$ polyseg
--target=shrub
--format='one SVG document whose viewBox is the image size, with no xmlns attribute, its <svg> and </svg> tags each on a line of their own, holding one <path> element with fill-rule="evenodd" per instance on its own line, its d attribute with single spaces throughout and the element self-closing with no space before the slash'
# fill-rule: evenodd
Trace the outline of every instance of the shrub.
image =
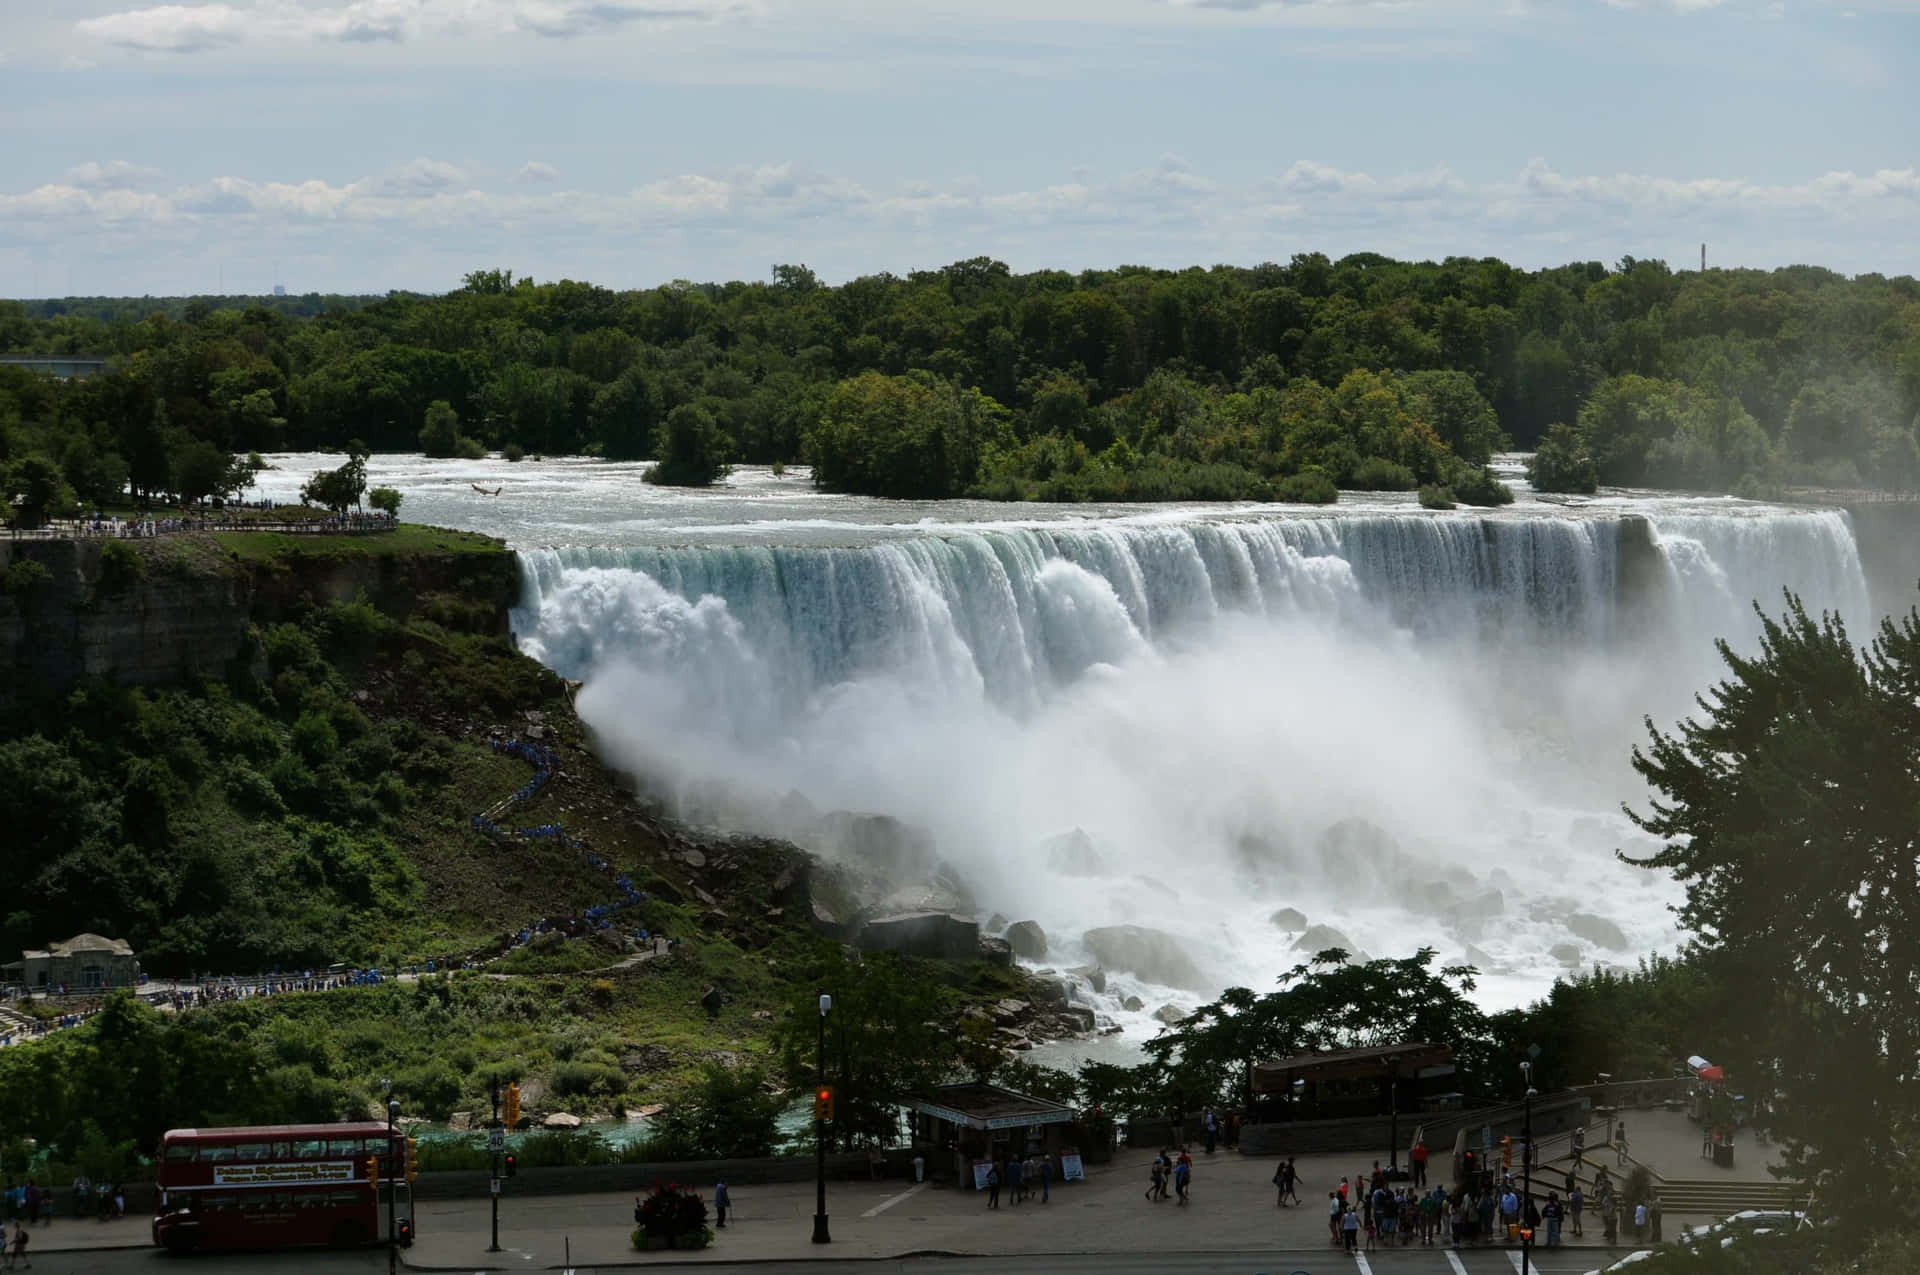
<svg viewBox="0 0 1920 1275">
<path fill-rule="evenodd" d="M 447 1062 L 437 1062 L 406 1069 L 396 1075 L 393 1082 L 395 1093 L 409 1101 L 419 1110 L 437 1120 L 443 1120 L 450 1114 L 460 1098 L 461 1078 Z"/>
<path fill-rule="evenodd" d="M 35 560 L 23 558 L 10 564 L 0 579 L 0 590 L 16 597 L 22 597 L 50 583 L 53 575 L 45 565 Z"/>
<path fill-rule="evenodd" d="M 138 552 L 130 545 L 122 541 L 114 540 L 104 544 L 101 557 L 101 588 L 108 592 L 119 592 L 129 587 L 140 578 L 144 570 L 144 564 Z"/>
<path fill-rule="evenodd" d="M 1467 469 L 1452 485 L 1453 494 L 1461 502 L 1472 506 L 1488 507 L 1509 504 L 1514 500 L 1512 489 L 1497 479 L 1489 469 Z"/>
<path fill-rule="evenodd" d="M 229 803 L 241 813 L 258 818 L 278 818 L 286 814 L 286 807 L 274 785 L 264 776 L 249 766 L 236 762 L 227 770 L 223 783 Z"/>
<path fill-rule="evenodd" d="M 773 1154 L 777 1139 L 777 1120 L 785 1103 L 779 1095 L 766 1092 L 764 1073 L 754 1068 L 730 1069 L 709 1064 L 695 1082 L 680 1088 L 654 1125 L 655 1138 L 670 1159 L 755 1157 Z"/>
<path fill-rule="evenodd" d="M 640 1234 L 647 1238 L 675 1239 L 700 1232 L 706 1227 L 707 1205 L 698 1192 L 675 1183 L 662 1184 L 656 1183 L 648 1194 L 640 1198 L 636 1211 Z"/>
<path fill-rule="evenodd" d="M 523 448 L 517 443 L 509 442 L 502 448 L 502 456 L 508 463 L 516 463 L 522 461 L 526 454 Z"/>
<path fill-rule="evenodd" d="M 1427 484 L 1420 487 L 1418 491 L 1419 504 L 1424 508 L 1432 510 L 1450 510 L 1455 508 L 1456 504 L 1449 489 L 1433 484 Z"/>
<path fill-rule="evenodd" d="M 1381 457 L 1370 457 L 1362 462 L 1353 473 L 1350 485 L 1357 490 L 1398 491 L 1413 490 L 1420 484 L 1412 471 L 1405 466 Z"/>
<path fill-rule="evenodd" d="M 367 495 L 368 504 L 378 511 L 397 517 L 400 508 L 404 498 L 403 494 L 392 487 L 374 487 Z"/>
<path fill-rule="evenodd" d="M 1526 464 L 1529 481 L 1537 492 L 1593 493 L 1598 487 L 1598 470 L 1585 439 L 1574 427 L 1561 422 L 1550 426 L 1536 447 L 1536 451 Z"/>
<path fill-rule="evenodd" d="M 1283 503 L 1314 504 L 1332 504 L 1338 501 L 1338 490 L 1332 479 L 1322 472 L 1308 470 L 1281 480 L 1274 485 L 1274 499 Z"/>
<path fill-rule="evenodd" d="M 550 1077 L 550 1089 L 557 1097 L 598 1094 L 614 1094 L 625 1088 L 625 1074 L 616 1066 L 586 1061 L 569 1061 L 555 1064 Z"/>
</svg>

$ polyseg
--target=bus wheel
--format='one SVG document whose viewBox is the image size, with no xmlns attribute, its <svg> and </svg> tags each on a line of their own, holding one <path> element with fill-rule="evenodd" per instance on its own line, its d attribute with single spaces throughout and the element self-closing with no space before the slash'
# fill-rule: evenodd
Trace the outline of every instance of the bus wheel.
<svg viewBox="0 0 1920 1275">
<path fill-rule="evenodd" d="M 363 1246 L 368 1242 L 369 1236 L 368 1230 L 363 1224 L 353 1221 L 341 1221 L 332 1229 L 329 1242 L 333 1248 L 347 1248 Z"/>
<path fill-rule="evenodd" d="M 178 1257 L 190 1255 L 196 1247 L 197 1236 L 189 1231 L 176 1230 L 169 1233 L 163 1242 L 169 1254 Z"/>
</svg>

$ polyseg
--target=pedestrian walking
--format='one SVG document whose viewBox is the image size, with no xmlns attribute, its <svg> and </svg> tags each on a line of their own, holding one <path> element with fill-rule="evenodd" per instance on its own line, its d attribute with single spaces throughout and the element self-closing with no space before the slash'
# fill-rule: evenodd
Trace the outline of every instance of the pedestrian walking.
<svg viewBox="0 0 1920 1275">
<path fill-rule="evenodd" d="M 1192 1169 L 1192 1159 L 1184 1151 L 1180 1156 L 1175 1168 L 1175 1182 L 1179 1205 L 1189 1204 L 1189 1191 Z"/>
<path fill-rule="evenodd" d="M 9 1269 L 31 1268 L 32 1264 L 26 1257 L 30 1234 L 26 1226 L 15 1226 L 11 1249 Z"/>
<path fill-rule="evenodd" d="M 1302 1204 L 1298 1192 L 1299 1175 L 1294 1158 L 1290 1156 L 1286 1163 L 1286 1180 L 1285 1193 L 1295 1206 Z"/>
<path fill-rule="evenodd" d="M 714 1190 L 713 1199 L 716 1215 L 716 1229 L 725 1229 L 727 1215 L 730 1205 L 730 1199 L 727 1184 L 722 1180 L 717 1182 Z"/>
<path fill-rule="evenodd" d="M 1620 1121 L 1616 1127 L 1615 1132 L 1615 1147 L 1617 1155 L 1616 1165 L 1625 1165 L 1628 1158 L 1628 1143 L 1624 1121 Z"/>
<path fill-rule="evenodd" d="M 1546 1246 L 1550 1248 L 1558 1247 L 1560 1243 L 1563 1214 L 1563 1207 L 1557 1193 L 1550 1192 L 1548 1200 L 1541 1213 L 1547 1230 Z"/>
<path fill-rule="evenodd" d="M 1345 1248 L 1348 1253 L 1352 1253 L 1356 1251 L 1360 1225 L 1359 1213 L 1349 1208 L 1342 1217 L 1341 1228 Z"/>
<path fill-rule="evenodd" d="M 1158 1199 L 1162 1193 L 1164 1165 L 1163 1158 L 1157 1154 L 1150 1168 L 1150 1186 L 1144 1197 L 1150 1202 Z"/>
<path fill-rule="evenodd" d="M 1210 1155 L 1214 1153 L 1219 1132 L 1218 1118 L 1212 1107 L 1208 1105 L 1203 1110 L 1202 1118 L 1205 1148 L 1206 1153 Z"/>
<path fill-rule="evenodd" d="M 988 1209 L 995 1209 L 999 1208 L 999 1198 L 1001 1183 L 1001 1177 L 998 1164 L 994 1163 L 989 1167 L 986 1180 L 988 1192 Z"/>
<path fill-rule="evenodd" d="M 1050 1155 L 1041 1157 L 1038 1167 L 1042 1203 L 1046 1204 L 1049 1200 L 1052 1171 L 1052 1160 Z"/>
<path fill-rule="evenodd" d="M 1635 1206 L 1633 1214 L 1633 1236 L 1636 1243 L 1641 1242 L 1645 1236 L 1649 1218 L 1649 1212 L 1647 1204 L 1643 1201 Z"/>
<path fill-rule="evenodd" d="M 1328 1196 L 1329 1202 L 1328 1211 L 1331 1242 L 1337 1244 L 1341 1242 L 1341 1231 L 1344 1208 L 1343 1204 L 1336 1191 L 1330 1191 Z"/>
<path fill-rule="evenodd" d="M 1572 1146 L 1576 1171 L 1583 1166 L 1585 1134 L 1585 1129 L 1584 1125 L 1575 1129 L 1572 1136 Z"/>
<path fill-rule="evenodd" d="M 1662 1227 L 1662 1208 L 1660 1199 L 1657 1193 L 1650 1198 L 1647 1206 L 1650 1231 L 1650 1241 L 1656 1245 L 1663 1241 Z"/>
<path fill-rule="evenodd" d="M 1429 1152 L 1423 1137 L 1416 1141 L 1411 1153 L 1414 1186 L 1422 1188 L 1426 1187 Z"/>
<path fill-rule="evenodd" d="M 1022 1164 L 1017 1155 L 1008 1159 L 1006 1163 L 1006 1183 L 1008 1190 L 1008 1204 L 1018 1204 L 1023 1197 Z"/>
<path fill-rule="evenodd" d="M 1287 1164 L 1283 1162 L 1277 1165 L 1271 1180 L 1277 1190 L 1276 1208 L 1286 1206 L 1288 1186 L 1286 1180 Z"/>
<path fill-rule="evenodd" d="M 1583 1237 L 1582 1222 L 1582 1216 L 1584 1205 L 1584 1196 L 1576 1182 L 1568 1197 L 1568 1211 L 1572 1224 L 1572 1233 L 1575 1238 Z"/>
</svg>

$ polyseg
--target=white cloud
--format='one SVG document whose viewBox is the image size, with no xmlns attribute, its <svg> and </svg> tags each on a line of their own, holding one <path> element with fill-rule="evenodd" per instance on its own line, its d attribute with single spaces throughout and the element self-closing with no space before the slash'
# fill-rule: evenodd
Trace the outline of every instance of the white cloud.
<svg viewBox="0 0 1920 1275">
<path fill-rule="evenodd" d="M 122 160 L 115 160 L 104 164 L 96 161 L 89 161 L 68 170 L 64 177 L 65 185 L 87 190 L 110 190 L 131 189 L 156 184 L 167 176 L 163 171 Z"/>
<path fill-rule="evenodd" d="M 276 252 L 335 257 L 349 273 L 329 284 L 374 288 L 431 285 L 459 259 L 483 257 L 506 241 L 531 246 L 525 266 L 546 268 L 535 245 L 566 244 L 561 266 L 579 276 L 640 269 L 660 277 L 722 277 L 770 251 L 824 265 L 836 260 L 847 274 L 1028 249 L 1026 266 L 1261 260 L 1308 248 L 1398 255 L 1498 255 L 1533 262 L 1617 255 L 1712 237 L 1721 261 L 1737 261 L 1737 243 L 1784 245 L 1756 264 L 1821 260 L 1841 264 L 1822 245 L 1845 241 L 1857 269 L 1915 270 L 1910 226 L 1920 217 L 1920 170 L 1836 171 L 1785 185 L 1732 178 L 1565 174 L 1539 158 L 1508 178 L 1471 183 L 1443 169 L 1381 175 L 1304 160 L 1252 181 L 1209 177 L 1173 157 L 1139 170 L 1014 190 L 989 190 L 970 177 L 881 187 L 788 163 L 665 176 L 620 191 L 567 191 L 513 177 L 481 181 L 443 161 L 424 159 L 352 183 L 255 181 L 227 175 L 161 192 L 140 188 L 114 165 L 81 165 L 62 181 L 0 198 L 0 215 L 21 245 L 210 258 L 230 244 L 274 243 Z M 568 263 L 603 263 L 598 273 Z"/>
<path fill-rule="evenodd" d="M 89 40 L 142 52 L 197 53 L 242 44 L 397 43 L 420 38 L 533 35 L 564 39 L 632 25 L 711 21 L 751 13 L 749 0 L 661 0 L 653 4 L 632 0 L 316 0 L 255 0 L 244 8 L 222 3 L 189 5 L 171 4 L 98 16 L 77 22 L 76 33 Z"/>
<path fill-rule="evenodd" d="M 529 161 L 515 174 L 514 181 L 519 184 L 530 185 L 555 184 L 561 180 L 561 174 L 554 166 L 538 161 Z"/>
</svg>

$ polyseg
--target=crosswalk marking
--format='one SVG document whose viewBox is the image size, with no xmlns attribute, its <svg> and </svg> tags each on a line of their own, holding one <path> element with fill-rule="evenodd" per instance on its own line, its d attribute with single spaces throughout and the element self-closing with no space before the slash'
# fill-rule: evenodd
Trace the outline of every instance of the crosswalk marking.
<svg viewBox="0 0 1920 1275">
<path fill-rule="evenodd" d="M 1467 1269 L 1458 1254 L 1451 1249 L 1443 1250 L 1454 1275 L 1468 1275 Z"/>
<path fill-rule="evenodd" d="M 924 1190 L 930 1184 L 924 1182 L 905 1191 L 884 1199 L 878 1204 L 861 1214 L 861 1218 L 871 1218 L 883 1212 L 898 1203 Z"/>
<path fill-rule="evenodd" d="M 1512 1264 L 1517 1275 L 1527 1275 L 1523 1268 L 1523 1255 L 1520 1250 L 1508 1249 L 1507 1255 Z"/>
<path fill-rule="evenodd" d="M 1353 1253 L 1360 1275 L 1373 1275 L 1365 1254 L 1356 1248 Z"/>
</svg>

